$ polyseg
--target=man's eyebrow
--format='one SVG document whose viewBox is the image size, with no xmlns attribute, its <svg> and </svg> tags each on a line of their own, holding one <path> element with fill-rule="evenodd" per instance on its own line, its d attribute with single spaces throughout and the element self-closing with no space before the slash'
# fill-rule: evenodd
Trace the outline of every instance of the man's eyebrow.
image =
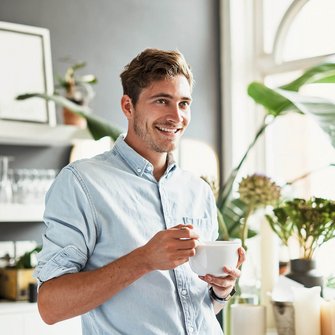
<svg viewBox="0 0 335 335">
<path fill-rule="evenodd" d="M 166 93 L 160 93 L 150 96 L 151 99 L 160 98 L 167 98 L 171 99 L 175 98 L 171 95 Z M 182 97 L 181 100 L 185 100 L 192 101 L 192 98 L 188 96 L 184 97 Z"/>
</svg>

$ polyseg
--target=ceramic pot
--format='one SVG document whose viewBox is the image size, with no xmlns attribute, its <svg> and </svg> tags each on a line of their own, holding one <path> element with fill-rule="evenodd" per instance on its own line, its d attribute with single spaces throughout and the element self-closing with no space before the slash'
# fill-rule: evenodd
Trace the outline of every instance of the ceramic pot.
<svg viewBox="0 0 335 335">
<path fill-rule="evenodd" d="M 86 119 L 72 112 L 66 108 L 63 108 L 63 123 L 67 125 L 74 125 L 82 129 L 85 129 L 87 125 Z"/>
<path fill-rule="evenodd" d="M 295 259 L 290 261 L 290 272 L 286 276 L 291 279 L 302 284 L 306 287 L 323 286 L 323 276 L 318 272 L 316 268 L 316 264 L 315 260 L 301 259 Z"/>
</svg>

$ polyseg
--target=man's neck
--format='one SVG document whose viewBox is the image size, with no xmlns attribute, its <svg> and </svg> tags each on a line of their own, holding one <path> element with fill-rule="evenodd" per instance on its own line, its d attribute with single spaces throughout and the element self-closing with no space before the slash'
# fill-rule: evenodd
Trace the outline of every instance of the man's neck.
<svg viewBox="0 0 335 335">
<path fill-rule="evenodd" d="M 143 150 L 142 150 L 135 145 L 133 145 L 132 141 L 126 136 L 124 140 L 128 145 L 144 158 L 150 162 L 153 166 L 153 174 L 156 180 L 158 181 L 164 173 L 166 169 L 167 165 L 167 161 L 168 153 L 164 152 L 163 153 L 157 152 L 147 152 Z"/>
</svg>

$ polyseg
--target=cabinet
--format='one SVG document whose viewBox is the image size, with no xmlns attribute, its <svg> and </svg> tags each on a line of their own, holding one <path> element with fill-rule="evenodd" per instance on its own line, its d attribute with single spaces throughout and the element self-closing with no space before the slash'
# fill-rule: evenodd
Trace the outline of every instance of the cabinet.
<svg viewBox="0 0 335 335">
<path fill-rule="evenodd" d="M 81 335 L 81 321 L 79 316 L 71 319 L 60 322 L 54 325 L 48 325 L 43 322 L 38 312 L 37 303 L 17 302 L 0 302 L 0 331 L 1 335 L 60 335 L 58 334 L 67 335 Z"/>
</svg>

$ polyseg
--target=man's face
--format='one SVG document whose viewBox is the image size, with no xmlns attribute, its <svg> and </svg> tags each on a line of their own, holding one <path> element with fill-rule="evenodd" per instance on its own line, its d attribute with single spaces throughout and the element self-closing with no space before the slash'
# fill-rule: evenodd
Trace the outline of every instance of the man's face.
<svg viewBox="0 0 335 335">
<path fill-rule="evenodd" d="M 131 104 L 132 112 L 128 118 L 129 124 L 127 138 L 136 151 L 146 157 L 154 153 L 164 153 L 172 151 L 176 148 L 178 141 L 190 122 L 191 89 L 187 80 L 184 76 L 180 75 L 171 78 L 153 82 L 150 86 L 142 90 L 135 106 Z"/>
</svg>

